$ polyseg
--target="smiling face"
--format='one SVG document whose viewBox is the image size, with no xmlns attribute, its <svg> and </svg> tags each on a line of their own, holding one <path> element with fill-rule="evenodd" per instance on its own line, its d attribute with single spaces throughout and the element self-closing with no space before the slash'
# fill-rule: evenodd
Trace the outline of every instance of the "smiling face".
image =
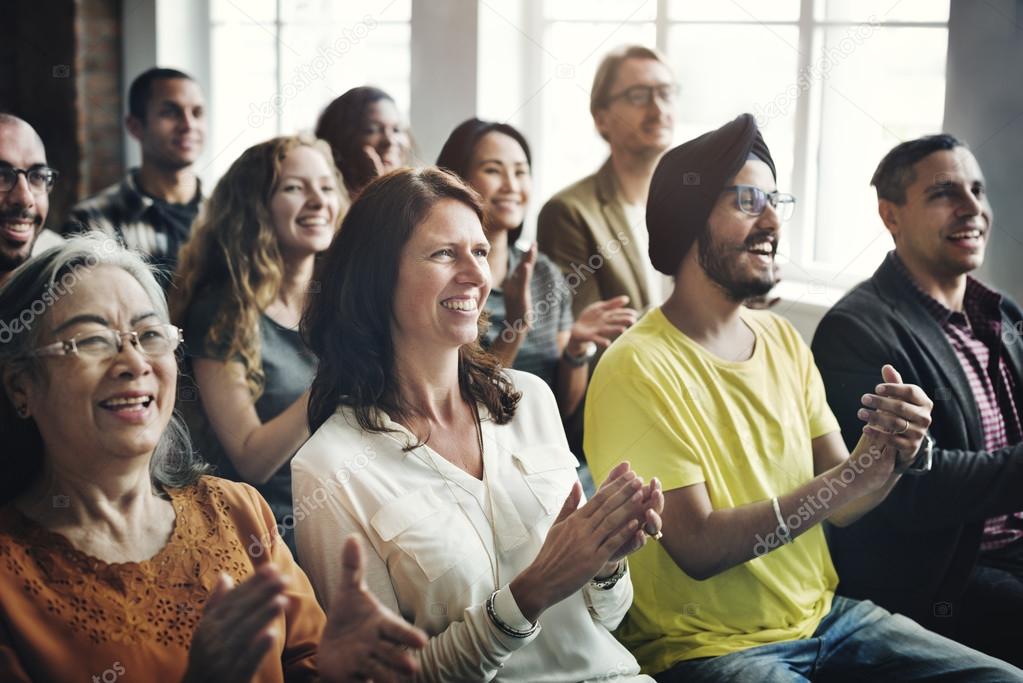
<svg viewBox="0 0 1023 683">
<path fill-rule="evenodd" d="M 26 405 L 42 436 L 47 455 L 53 465 L 67 469 L 91 468 L 110 459 L 144 459 L 146 464 L 170 420 L 174 406 L 177 366 L 173 352 L 151 358 L 144 356 L 125 338 L 122 351 L 112 359 L 100 361 L 69 355 L 41 357 L 43 378 L 33 379 L 23 373 L 7 383 L 15 405 Z M 105 329 L 128 330 L 165 322 L 158 317 L 153 304 L 138 281 L 122 268 L 111 266 L 100 266 L 92 269 L 82 268 L 71 291 L 57 299 L 42 321 L 43 329 L 38 344 L 45 345 L 83 333 Z"/>
<path fill-rule="evenodd" d="M 660 100 L 655 95 L 647 106 L 637 106 L 620 96 L 593 113 L 597 129 L 608 141 L 614 153 L 624 153 L 639 156 L 658 156 L 672 144 L 674 117 L 673 106 Z M 665 86 L 673 83 L 672 75 L 666 66 L 657 60 L 638 58 L 628 58 L 621 63 L 614 82 L 608 92 L 613 97 L 636 85 Z"/>
<path fill-rule="evenodd" d="M 432 208 L 424 221 L 417 225 L 402 251 L 395 290 L 392 323 L 392 336 L 396 350 L 409 345 L 434 348 L 439 351 L 450 350 L 475 341 L 478 335 L 477 321 L 491 289 L 491 277 L 487 257 L 489 245 L 478 217 L 470 207 L 454 199 L 441 199 Z"/>
<path fill-rule="evenodd" d="M 335 233 L 340 209 L 340 199 L 335 174 L 328 161 L 320 151 L 307 145 L 300 145 L 288 152 L 281 164 L 279 179 L 271 196 L 269 210 L 282 254 L 299 257 L 311 256 L 328 248 Z"/>
<path fill-rule="evenodd" d="M 16 186 L 8 192 L 0 191 L 0 277 L 16 268 L 29 258 L 36 238 L 42 229 L 48 210 L 48 193 L 32 191 L 25 174 L 19 174 Z M 0 164 L 24 170 L 46 165 L 45 150 L 36 132 L 23 121 L 0 123 Z"/>
<path fill-rule="evenodd" d="M 992 214 L 981 169 L 971 152 L 963 146 L 935 152 L 922 159 L 913 166 L 914 181 L 906 188 L 906 200 L 900 205 L 884 199 L 878 203 L 881 216 L 894 238 L 897 254 L 914 273 L 925 273 L 934 278 L 941 279 L 958 277 L 979 267 L 982 263 L 992 220 Z"/>
<path fill-rule="evenodd" d="M 780 228 L 778 215 L 769 202 L 761 216 L 752 216 L 742 212 L 736 204 L 736 192 L 729 191 L 721 193 L 708 219 L 708 228 L 696 246 L 700 266 L 708 278 L 722 289 L 731 301 L 740 302 L 752 297 L 766 295 L 778 281 L 775 258 Z M 727 185 L 753 185 L 768 193 L 777 190 L 769 167 L 762 160 L 746 161 L 740 172 Z"/>
<path fill-rule="evenodd" d="M 379 157 L 382 167 L 382 174 L 406 165 L 406 158 L 410 145 L 409 137 L 401 121 L 394 102 L 388 99 L 380 99 L 367 106 L 362 136 L 362 145 L 371 147 Z"/>
<path fill-rule="evenodd" d="M 529 199 L 532 183 L 528 159 L 520 144 L 510 136 L 497 132 L 492 132 L 483 136 L 476 145 L 469 166 L 469 170 L 466 180 L 482 197 L 488 221 L 488 228 L 499 230 L 514 230 L 523 223 Z"/>
<path fill-rule="evenodd" d="M 144 162 L 167 170 L 179 170 L 192 165 L 202 152 L 206 130 L 205 102 L 199 85 L 192 80 L 179 78 L 153 80 L 144 122 L 130 115 L 127 120 L 128 131 L 140 142 Z"/>
</svg>

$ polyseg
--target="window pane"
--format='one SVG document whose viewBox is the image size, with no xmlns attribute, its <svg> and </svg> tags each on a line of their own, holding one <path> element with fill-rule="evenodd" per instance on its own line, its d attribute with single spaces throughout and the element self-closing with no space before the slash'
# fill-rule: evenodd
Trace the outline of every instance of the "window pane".
<svg viewBox="0 0 1023 683">
<path fill-rule="evenodd" d="M 901 0 L 897 2 L 890 0 L 817 0 L 816 17 L 829 21 L 876 22 L 912 21 L 917 22 L 947 22 L 949 17 L 949 0 Z"/>
<path fill-rule="evenodd" d="M 589 96 L 596 67 L 607 52 L 620 45 L 633 43 L 653 45 L 655 40 L 654 24 L 627 24 L 616 27 L 605 24 L 559 22 L 549 26 L 544 44 L 556 50 L 556 59 L 545 60 L 540 83 L 545 84 L 536 99 L 542 108 L 543 148 L 536 151 L 538 177 L 533 196 L 545 198 L 573 182 L 596 171 L 610 153 L 607 144 L 596 131 L 589 110 Z"/>
<path fill-rule="evenodd" d="M 409 22 L 411 15 L 411 0 L 360 0 L 356 2 L 332 0 L 286 0 L 281 4 L 282 22 L 288 24 L 297 23 L 316 24 L 337 35 L 344 26 L 361 22 Z"/>
<path fill-rule="evenodd" d="M 205 177 L 215 181 L 246 148 L 276 134 L 276 112 L 269 106 L 276 92 L 275 37 L 273 25 L 239 24 L 213 25 L 211 32 L 211 91 L 208 95 L 210 104 L 209 137 L 207 144 L 211 157 L 210 168 L 199 172 Z M 211 186 L 204 189 L 207 193 L 213 190 Z"/>
<path fill-rule="evenodd" d="M 282 25 L 276 24 L 276 0 L 240 4 L 235 0 L 211 0 L 211 14 L 224 20 L 211 26 L 211 64 L 212 78 L 210 136 L 213 159 L 204 177 L 218 178 L 245 148 L 274 136 L 313 130 L 318 114 L 330 101 L 353 86 L 375 84 L 393 95 L 403 116 L 408 112 L 410 69 L 410 0 L 376 0 L 360 3 L 338 3 L 325 0 L 292 0 L 282 3 Z"/>
<path fill-rule="evenodd" d="M 668 11 L 670 20 L 699 21 L 798 21 L 800 8 L 800 0 L 731 0 L 724 2 L 717 2 L 706 0 L 668 0 Z"/>
<path fill-rule="evenodd" d="M 818 203 L 814 252 L 815 260 L 860 277 L 871 274 L 893 244 L 877 213 L 876 195 L 868 183 L 881 157 L 898 142 L 940 131 L 943 122 L 947 33 L 945 29 L 907 28 L 879 28 L 827 72 L 821 99 L 821 134 L 817 191 Z M 823 29 L 825 52 L 847 35 L 844 28 Z"/>
<path fill-rule="evenodd" d="M 676 25 L 669 31 L 668 50 L 669 58 L 681 86 L 676 115 L 676 142 L 682 142 L 719 127 L 745 111 L 757 116 L 779 173 L 778 183 L 780 191 L 791 191 L 795 116 L 795 98 L 785 99 L 796 81 L 799 54 L 791 47 L 798 44 L 798 29 L 793 26 L 726 25 L 698 26 Z M 743 50 L 736 50 L 735 45 L 743 45 Z M 757 55 L 753 62 L 749 55 Z"/>
<path fill-rule="evenodd" d="M 210 13 L 211 23 L 217 24 L 222 23 L 265 23 L 271 25 L 276 21 L 276 0 L 210 0 Z"/>
<path fill-rule="evenodd" d="M 282 133 L 290 134 L 302 131 L 312 131 L 319 115 L 329 102 L 353 87 L 370 84 L 382 88 L 394 98 L 402 114 L 407 117 L 410 76 L 409 23 L 381 23 L 370 17 L 350 23 L 321 24 L 305 22 L 285 25 L 282 30 L 282 80 L 279 99 L 282 116 Z"/>
<path fill-rule="evenodd" d="M 544 4 L 544 16 L 549 20 L 564 20 L 633 22 L 652 21 L 656 18 L 657 2 L 652 0 L 547 0 Z"/>
</svg>

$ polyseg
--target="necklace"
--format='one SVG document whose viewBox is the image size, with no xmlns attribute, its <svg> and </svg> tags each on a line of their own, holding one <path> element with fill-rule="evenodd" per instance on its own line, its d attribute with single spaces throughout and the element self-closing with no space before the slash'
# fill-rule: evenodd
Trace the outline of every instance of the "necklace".
<svg viewBox="0 0 1023 683">
<path fill-rule="evenodd" d="M 422 447 L 415 449 L 420 458 L 425 461 L 444 482 L 447 489 L 453 500 L 474 531 L 488 559 L 494 584 L 494 591 L 501 587 L 498 560 L 489 550 L 483 536 L 462 504 L 453 488 L 451 480 L 440 470 L 436 463 L 432 452 L 427 451 L 425 457 L 422 452 Z M 471 492 L 467 492 L 477 505 L 487 522 L 491 532 L 491 539 L 495 554 L 498 550 L 496 528 L 496 518 L 493 497 L 486 479 L 486 471 L 485 466 L 482 480 L 486 497 L 489 499 L 490 514 L 488 515 L 481 502 Z M 478 408 L 473 401 L 471 405 L 481 463 L 484 459 L 484 445 Z"/>
</svg>

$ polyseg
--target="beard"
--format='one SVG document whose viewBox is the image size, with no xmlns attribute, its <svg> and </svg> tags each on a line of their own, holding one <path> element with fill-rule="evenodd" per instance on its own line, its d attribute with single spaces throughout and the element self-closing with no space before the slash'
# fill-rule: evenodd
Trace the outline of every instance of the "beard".
<svg viewBox="0 0 1023 683">
<path fill-rule="evenodd" d="M 5 221 L 13 219 L 31 220 L 34 224 L 33 233 L 27 243 L 15 246 L 4 239 L 0 237 L 0 273 L 7 273 L 14 270 L 29 259 L 42 227 L 42 220 L 38 214 L 28 215 L 21 211 L 13 211 L 0 214 L 0 221 Z"/>
<path fill-rule="evenodd" d="M 747 252 L 748 247 L 762 239 L 763 232 L 752 232 L 743 243 L 737 245 L 716 241 L 707 229 L 698 239 L 698 260 L 705 273 L 725 294 L 728 299 L 736 303 L 741 303 L 766 296 L 780 280 L 777 274 L 777 266 L 774 264 L 761 275 L 750 274 L 741 272 L 740 260 Z"/>
</svg>

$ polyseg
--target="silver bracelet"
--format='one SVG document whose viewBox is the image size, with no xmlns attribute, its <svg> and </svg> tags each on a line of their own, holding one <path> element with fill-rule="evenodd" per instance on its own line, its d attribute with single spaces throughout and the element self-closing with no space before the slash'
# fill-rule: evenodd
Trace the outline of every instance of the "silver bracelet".
<svg viewBox="0 0 1023 683">
<path fill-rule="evenodd" d="M 589 582 L 593 587 L 599 590 L 609 590 L 613 588 L 625 574 L 627 569 L 627 561 L 623 559 L 619 564 L 619 568 L 611 576 L 601 579 L 594 578 Z"/>
<path fill-rule="evenodd" d="M 517 638 L 526 638 L 534 634 L 539 626 L 538 622 L 533 624 L 530 629 L 523 631 L 512 628 L 500 619 L 497 615 L 494 603 L 496 596 L 499 591 L 495 590 L 490 596 L 485 603 L 488 616 L 494 624 L 501 632 L 510 637 Z"/>
<path fill-rule="evenodd" d="M 784 544 L 788 544 L 792 542 L 791 532 L 781 513 L 779 501 L 777 497 L 772 497 L 772 506 L 778 522 L 778 534 Z"/>
</svg>

